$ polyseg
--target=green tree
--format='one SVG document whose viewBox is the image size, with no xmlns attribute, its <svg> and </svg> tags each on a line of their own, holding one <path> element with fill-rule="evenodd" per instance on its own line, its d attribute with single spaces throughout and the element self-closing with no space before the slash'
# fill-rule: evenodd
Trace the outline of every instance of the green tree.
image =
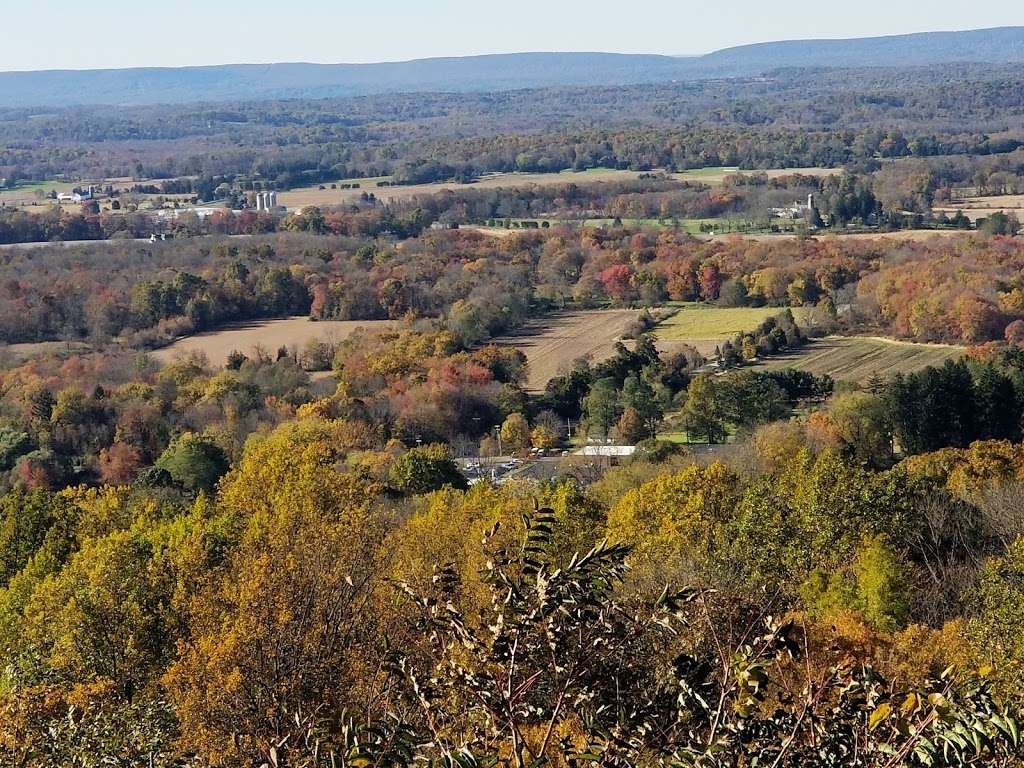
<svg viewBox="0 0 1024 768">
<path fill-rule="evenodd" d="M 511 413 L 501 425 L 500 432 L 504 450 L 510 453 L 529 449 L 531 437 L 529 424 L 525 416 L 521 413 Z"/>
<path fill-rule="evenodd" d="M 0 428 L 0 471 L 8 471 L 15 466 L 19 458 L 31 452 L 33 448 L 31 439 L 27 433 L 8 429 Z"/>
<path fill-rule="evenodd" d="M 45 580 L 37 587 L 25 609 L 25 631 L 52 671 L 71 681 L 84 681 L 97 677 L 109 679 L 128 700 L 163 671 L 170 660 L 182 627 L 171 606 L 175 578 L 166 556 L 165 545 L 154 532 L 124 531 L 86 542 L 55 577 Z"/>
<path fill-rule="evenodd" d="M 726 415 L 715 380 L 708 375 L 696 376 L 690 383 L 685 404 L 682 410 L 682 421 L 685 428 L 690 434 L 705 437 L 708 443 L 718 443 L 725 439 L 727 434 L 725 421 Z"/>
<path fill-rule="evenodd" d="M 893 463 L 893 437 L 891 419 L 887 402 L 881 397 L 868 393 L 846 393 L 835 398 L 827 413 L 842 443 L 844 453 L 860 465 L 877 469 L 886 468 Z"/>
<path fill-rule="evenodd" d="M 750 427 L 771 422 L 786 416 L 790 410 L 787 395 L 771 376 L 756 372 L 745 371 L 727 375 L 716 382 L 716 399 L 726 419 L 737 426 Z"/>
<path fill-rule="evenodd" d="M 856 576 L 858 602 L 865 619 L 878 631 L 889 632 L 904 626 L 909 615 L 909 585 L 903 562 L 891 549 L 884 537 L 876 535 L 866 540 L 857 553 L 854 569 Z"/>
<path fill-rule="evenodd" d="M 30 559 L 43 544 L 51 530 L 58 522 L 73 523 L 75 509 L 60 496 L 39 490 L 29 492 L 13 490 L 0 499 L 0 587 L 6 586 L 12 577 L 24 568 Z"/>
<path fill-rule="evenodd" d="M 976 648 L 993 667 L 1005 690 L 1016 693 L 1024 683 L 1024 539 L 1018 539 L 1004 556 L 989 559 L 984 564 L 974 596 L 977 602 L 977 612 L 969 627 L 970 635 Z"/>
<path fill-rule="evenodd" d="M 619 391 L 614 379 L 604 378 L 597 381 L 592 385 L 589 394 L 583 399 L 583 411 L 588 425 L 602 434 L 607 434 L 608 430 L 616 423 L 621 414 Z"/>
<path fill-rule="evenodd" d="M 177 484 L 191 491 L 211 491 L 230 467 L 227 455 L 211 438 L 187 432 L 172 442 L 156 462 L 155 466 L 168 472 Z"/>
<path fill-rule="evenodd" d="M 628 409 L 634 410 L 642 426 L 642 436 L 650 436 L 656 432 L 663 415 L 663 410 L 659 403 L 654 390 L 644 378 L 636 374 L 630 374 L 624 380 L 619 404 L 623 412 Z"/>
<path fill-rule="evenodd" d="M 461 489 L 468 487 L 465 478 L 459 471 L 447 447 L 443 445 L 430 445 L 412 449 L 401 455 L 392 463 L 388 474 L 390 486 L 400 492 L 408 494 L 424 494 L 446 487 Z"/>
</svg>

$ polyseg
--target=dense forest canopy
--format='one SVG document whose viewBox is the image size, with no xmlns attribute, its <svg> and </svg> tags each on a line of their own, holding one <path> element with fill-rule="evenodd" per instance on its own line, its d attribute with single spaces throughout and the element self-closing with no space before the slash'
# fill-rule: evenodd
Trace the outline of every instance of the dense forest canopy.
<svg viewBox="0 0 1024 768">
<path fill-rule="evenodd" d="M 0 633 L 0 765 L 21 768 L 407 768 L 654 768 L 1024 766 L 1024 241 L 1016 211 L 1024 194 L 1024 74 L 1013 28 L 976 35 L 747 48 L 713 55 L 728 77 L 639 83 L 578 73 L 537 87 L 307 98 L 308 93 L 154 105 L 0 108 Z M 924 44 L 962 52 L 959 63 L 929 67 Z M 488 173 L 598 172 L 493 181 Z M 848 66 L 858 44 L 879 54 L 873 66 Z M 278 206 L 289 190 L 332 202 Z M 978 38 L 1008 47 L 977 64 Z"/>
</svg>

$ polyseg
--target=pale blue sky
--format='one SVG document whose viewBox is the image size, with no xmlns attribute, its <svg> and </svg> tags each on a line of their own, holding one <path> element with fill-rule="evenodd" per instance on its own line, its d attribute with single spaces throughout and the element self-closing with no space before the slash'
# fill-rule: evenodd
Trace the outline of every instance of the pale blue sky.
<svg viewBox="0 0 1024 768">
<path fill-rule="evenodd" d="M 770 40 L 815 37 L 849 37 L 947 29 L 964 29 L 1024 24 L 1024 1 L 992 0 L 978 4 L 955 0 L 861 0 L 855 3 L 788 0 L 718 0 L 710 3 L 687 0 L 519 0 L 510 3 L 462 0 L 362 0 L 354 3 L 323 0 L 172 0 L 168 2 L 96 2 L 3 0 L 0 16 L 0 70 L 153 66 L 283 61 L 360 62 L 521 51 L 605 51 L 679 54 L 702 53 L 727 46 Z"/>
</svg>

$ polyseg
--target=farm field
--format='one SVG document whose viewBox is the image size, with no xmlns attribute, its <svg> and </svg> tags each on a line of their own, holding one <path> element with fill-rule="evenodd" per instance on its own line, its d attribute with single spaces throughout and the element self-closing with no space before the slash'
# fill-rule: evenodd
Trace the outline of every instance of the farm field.
<svg viewBox="0 0 1024 768">
<path fill-rule="evenodd" d="M 164 363 L 194 352 L 204 353 L 212 366 L 223 366 L 231 352 L 236 350 L 248 355 L 257 345 L 272 354 L 282 346 L 301 348 L 307 341 L 315 339 L 321 340 L 342 341 L 359 328 L 381 331 L 395 327 L 394 321 L 311 321 L 307 316 L 282 319 L 234 324 L 221 330 L 185 337 L 153 353 L 154 358 Z"/>
<path fill-rule="evenodd" d="M 1015 213 L 1020 219 L 1024 214 L 1024 195 L 1001 195 L 999 196 L 975 196 L 956 201 L 935 209 L 950 215 L 954 214 L 959 210 L 973 222 L 997 212 Z"/>
<path fill-rule="evenodd" d="M 705 305 L 697 303 L 685 303 L 680 306 L 676 314 L 666 320 L 659 325 L 656 332 L 659 339 L 666 341 L 683 341 L 704 340 L 723 341 L 731 338 L 741 331 L 751 331 L 762 322 L 770 317 L 780 314 L 786 308 L 774 307 L 748 307 L 726 308 Z M 804 308 L 792 308 L 793 314 L 799 324 L 809 311 Z"/>
<path fill-rule="evenodd" d="M 816 375 L 828 374 L 838 381 L 863 384 L 876 375 L 884 379 L 898 373 L 911 373 L 929 366 L 940 366 L 948 360 L 955 360 L 965 352 L 965 348 L 951 345 L 912 343 L 876 337 L 829 337 L 811 342 L 802 349 L 789 354 L 774 356 L 758 366 L 767 370 L 794 368 L 807 371 Z"/>
<path fill-rule="evenodd" d="M 838 233 L 834 234 L 819 234 L 818 237 L 826 237 L 833 236 L 853 240 L 868 240 L 887 239 L 897 242 L 906 242 L 910 241 L 917 242 L 926 241 L 932 238 L 961 237 L 972 234 L 972 231 L 953 229 L 913 229 L 888 232 L 859 232 L 847 234 Z M 758 238 L 762 236 L 754 236 Z"/>
<path fill-rule="evenodd" d="M 765 171 L 757 171 L 741 170 L 735 167 L 709 167 L 689 170 L 671 175 L 676 179 L 703 183 L 714 186 L 722 184 L 727 176 L 734 175 L 749 175 L 757 173 L 765 173 L 770 179 L 795 174 L 820 177 L 843 173 L 841 169 L 819 168 L 814 167 L 770 169 Z"/>
<path fill-rule="evenodd" d="M 0 204 L 11 207 L 18 207 L 36 204 L 55 203 L 42 197 L 51 190 L 59 193 L 71 191 L 77 184 L 70 182 L 54 182 L 35 182 L 20 184 L 13 188 L 0 190 Z"/>
<path fill-rule="evenodd" d="M 35 357 L 55 353 L 81 353 L 89 350 L 89 345 L 83 342 L 55 341 L 45 341 L 41 342 L 31 342 L 0 345 L 0 363 L 5 364 L 9 363 L 18 364 Z"/>
<path fill-rule="evenodd" d="M 77 213 L 80 209 L 80 204 L 71 202 L 59 202 L 46 196 L 51 192 L 59 193 L 70 192 L 77 187 L 87 187 L 93 185 L 104 187 L 110 186 L 121 193 L 122 204 L 132 201 L 141 203 L 159 197 L 169 201 L 185 202 L 191 199 L 192 195 L 182 195 L 168 194 L 154 195 L 128 192 L 134 185 L 138 184 L 158 186 L 169 179 L 134 179 L 130 177 L 111 178 L 74 181 L 37 181 L 20 183 L 14 187 L 0 190 L 0 207 L 16 208 L 26 210 L 32 213 L 40 213 L 59 205 L 64 212 Z M 102 196 L 97 199 L 103 210 L 109 211 L 110 198 Z"/>
<path fill-rule="evenodd" d="M 535 392 L 542 391 L 551 379 L 568 371 L 574 361 L 580 357 L 589 356 L 593 362 L 599 362 L 613 355 L 614 345 L 639 313 L 633 310 L 592 310 L 562 313 L 532 320 L 517 332 L 495 339 L 494 343 L 505 346 L 513 346 L 525 352 L 529 367 L 527 390 Z"/>
<path fill-rule="evenodd" d="M 331 189 L 329 183 L 324 190 L 318 186 L 291 190 L 279 193 L 278 198 L 281 204 L 289 208 L 300 208 L 307 205 L 327 206 L 335 205 L 359 198 L 364 193 L 373 193 L 377 198 L 386 202 L 436 193 L 446 189 L 474 188 L 493 189 L 532 185 L 553 185 L 573 183 L 636 180 L 639 172 L 608 169 L 597 169 L 588 171 L 552 173 L 548 174 L 507 173 L 486 175 L 470 185 L 453 182 L 443 182 L 387 187 L 377 187 L 376 182 L 389 180 L 389 176 L 370 179 L 352 179 L 337 183 L 359 183 L 360 189 Z"/>
<path fill-rule="evenodd" d="M 563 171 L 559 173 L 501 173 L 485 175 L 471 184 L 444 182 L 388 187 L 376 187 L 377 182 L 390 180 L 390 176 L 340 181 L 336 184 L 359 183 L 360 189 L 331 189 L 328 183 L 320 190 L 318 185 L 279 193 L 279 203 L 289 208 L 299 208 L 309 205 L 323 206 L 336 205 L 358 198 L 365 192 L 371 192 L 385 202 L 438 192 L 445 189 L 472 188 L 492 189 L 534 185 L 555 185 L 636 180 L 641 173 L 637 171 L 610 169 L 593 169 L 584 171 Z M 753 173 L 749 171 L 741 172 L 734 168 L 703 168 L 668 175 L 670 178 L 719 186 L 727 176 L 739 173 Z M 770 178 L 796 173 L 824 176 L 838 172 L 833 169 L 809 168 L 765 170 Z"/>
</svg>

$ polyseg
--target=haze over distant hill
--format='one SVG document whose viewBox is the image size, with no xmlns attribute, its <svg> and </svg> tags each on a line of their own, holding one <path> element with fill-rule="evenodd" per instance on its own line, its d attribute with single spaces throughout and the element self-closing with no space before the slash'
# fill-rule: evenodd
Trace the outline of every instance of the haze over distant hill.
<svg viewBox="0 0 1024 768">
<path fill-rule="evenodd" d="M 129 105 L 271 99 L 294 97 L 311 98 L 405 92 L 459 91 L 492 91 L 557 86 L 619 85 L 714 78 L 753 76 L 781 67 L 916 66 L 961 62 L 984 63 L 1024 63 L 1024 27 L 1007 27 L 983 30 L 929 33 L 843 40 L 803 40 L 755 44 L 726 49 L 698 57 L 596 53 L 529 53 L 429 59 L 377 64 L 314 64 L 298 63 L 108 70 L 59 70 L 0 73 L 0 107 L 59 106 L 86 104 Z"/>
</svg>

